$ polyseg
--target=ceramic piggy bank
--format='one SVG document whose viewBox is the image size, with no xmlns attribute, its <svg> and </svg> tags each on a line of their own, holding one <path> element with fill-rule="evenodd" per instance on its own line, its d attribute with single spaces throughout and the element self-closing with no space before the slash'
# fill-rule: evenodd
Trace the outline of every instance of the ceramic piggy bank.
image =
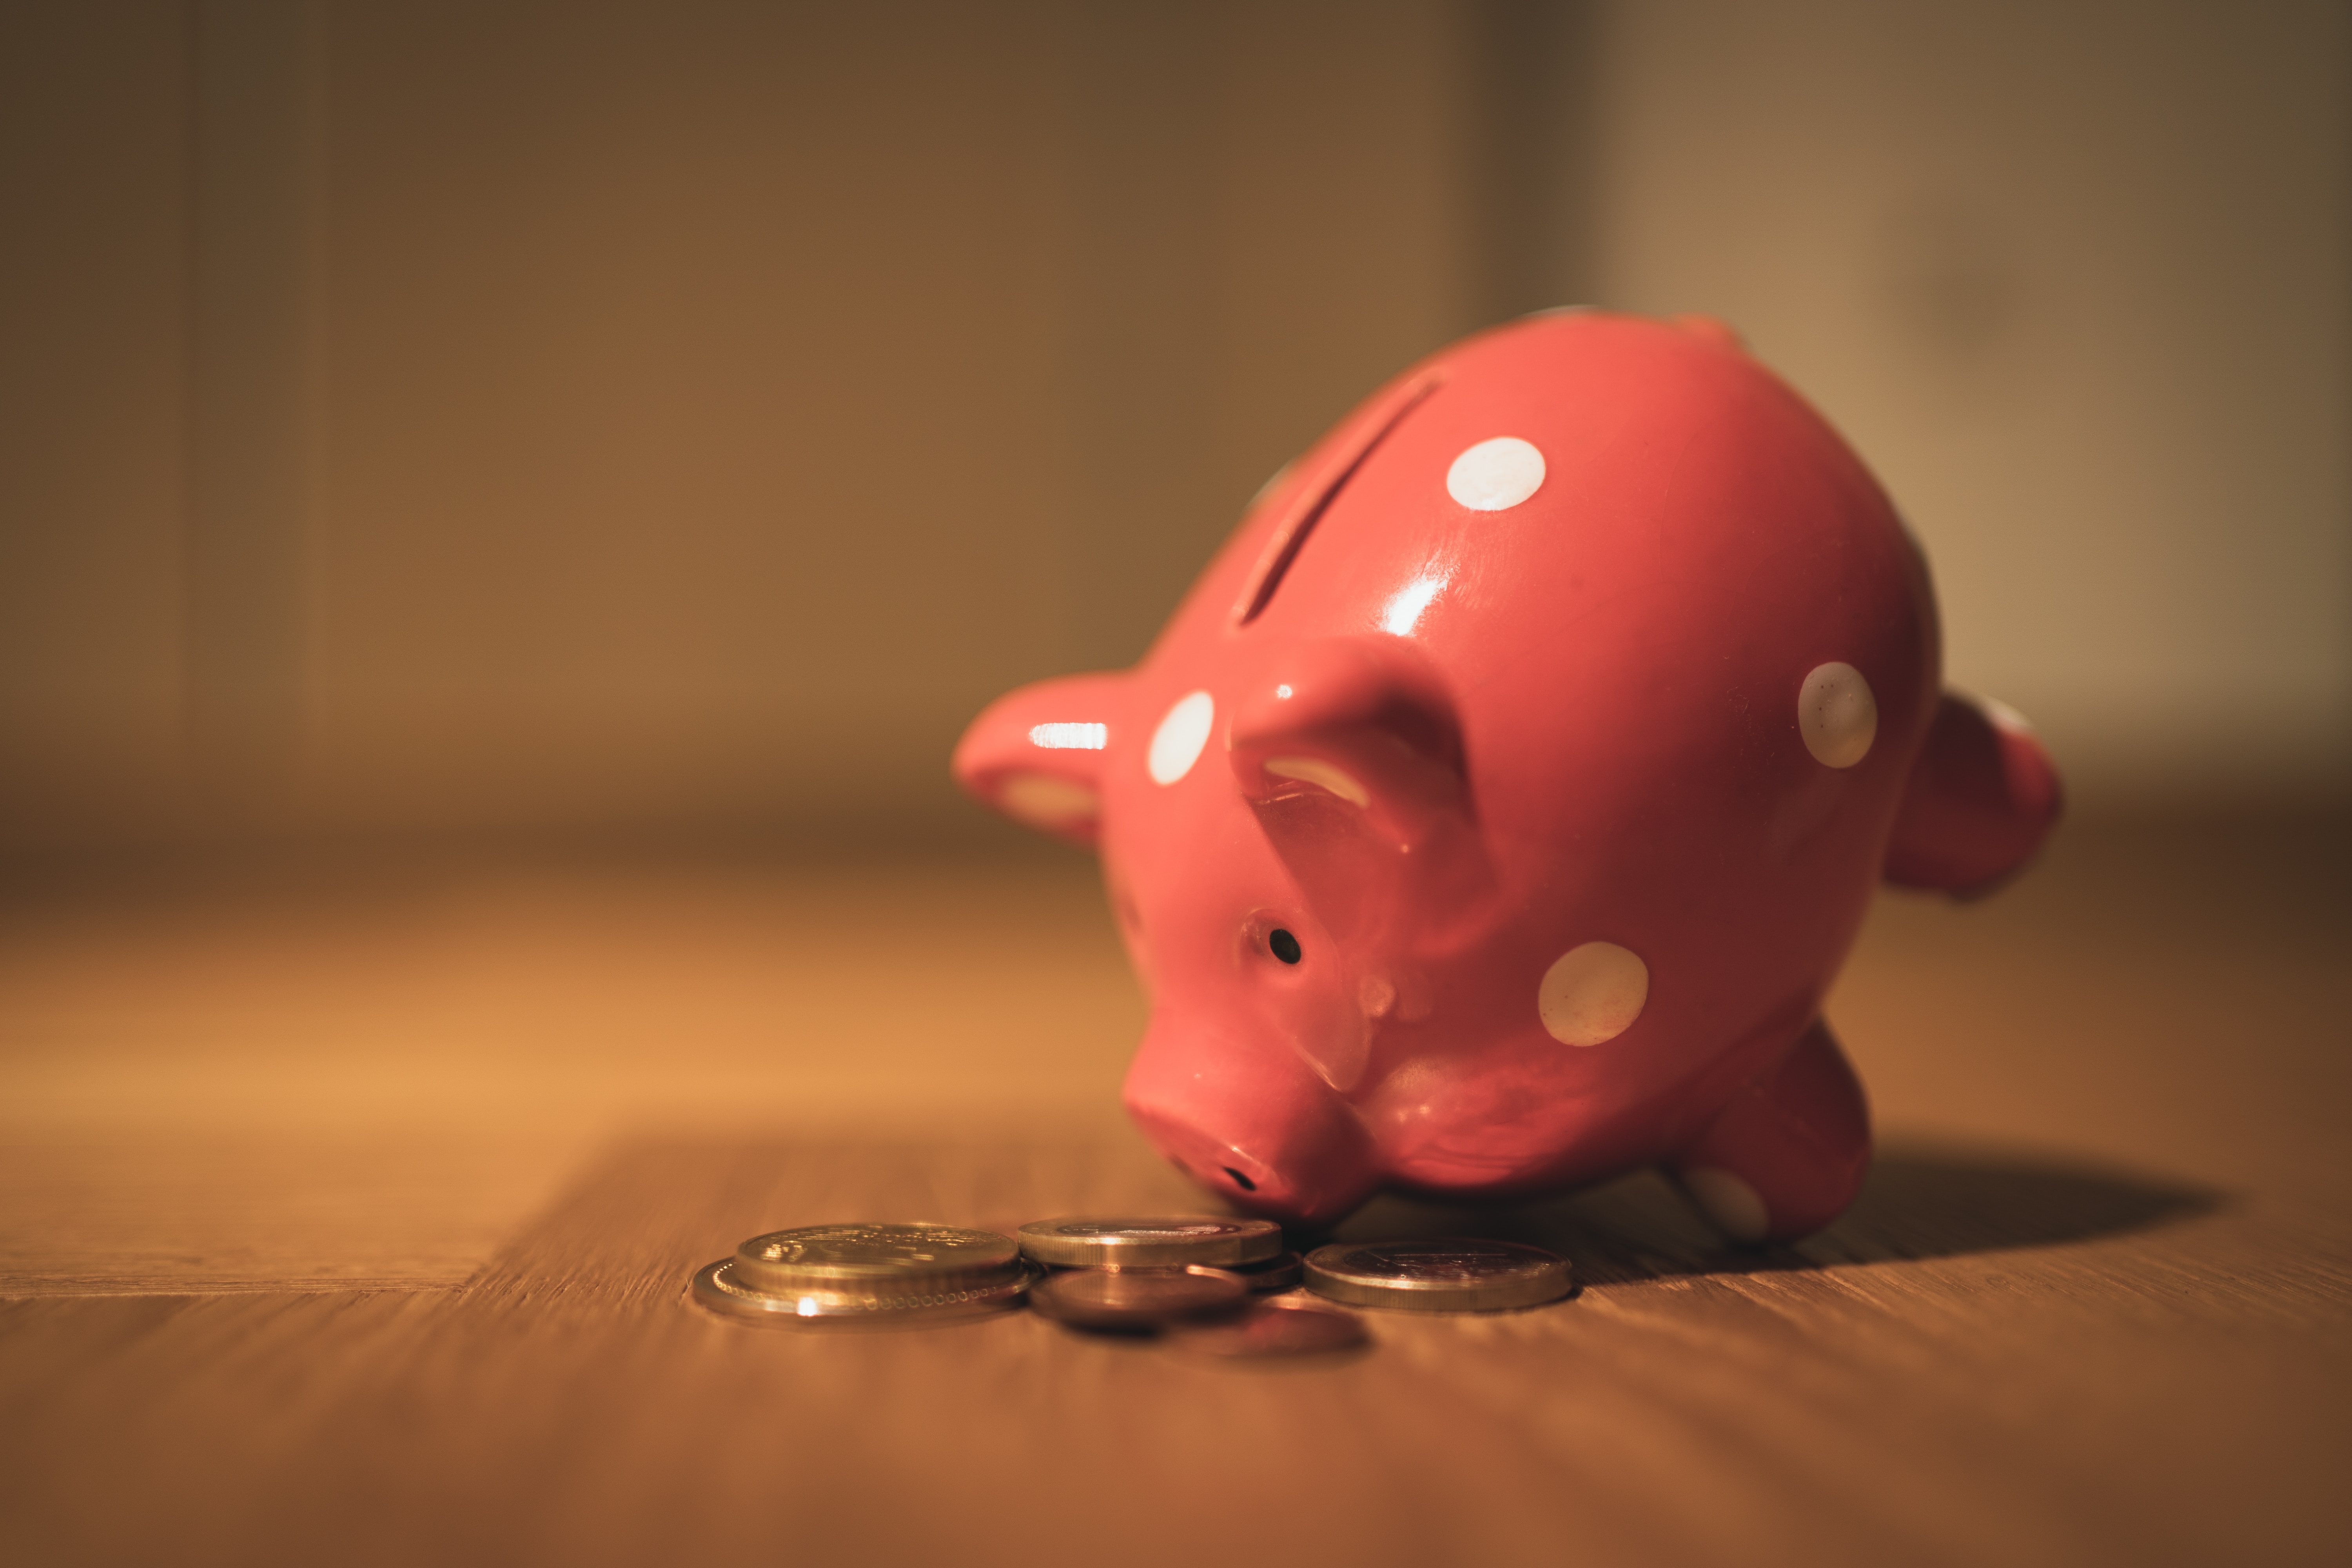
<svg viewBox="0 0 2352 1568">
<path fill-rule="evenodd" d="M 1937 616 L 1923 559 L 1873 478 L 1825 422 L 1715 324 L 1563 311 L 1479 334 L 1407 373 L 1361 406 L 1266 489 L 1138 668 L 1045 681 L 1003 697 L 971 725 L 953 763 L 967 790 L 1026 824 L 1099 848 L 1118 919 L 1153 1007 L 1124 1096 L 1150 1142 L 1196 1181 L 1237 1207 L 1305 1224 L 1332 1221 L 1383 1186 L 1459 1199 L 1538 1194 L 1662 1163 L 1723 1232 L 1744 1242 L 1796 1236 L 1833 1219 L 1857 1191 L 1870 1155 L 1864 1095 L 1819 1009 L 1880 881 L 1967 893 L 1997 882 L 2032 855 L 2058 811 L 2054 769 L 2020 720 L 1941 689 Z"/>
</svg>

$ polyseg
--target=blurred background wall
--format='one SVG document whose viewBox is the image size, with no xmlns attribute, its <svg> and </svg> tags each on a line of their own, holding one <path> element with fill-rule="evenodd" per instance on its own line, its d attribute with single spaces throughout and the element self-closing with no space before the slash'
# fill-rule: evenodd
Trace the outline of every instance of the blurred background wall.
<svg viewBox="0 0 2352 1568">
<path fill-rule="evenodd" d="M 1951 675 L 2036 717 L 2089 812 L 2340 800 L 2352 745 L 2352 6 L 2310 0 L 2245 5 L 1367 0 L 1200 5 L 236 0 L 65 5 L 0 4 L 0 848 L 16 854 L 268 837 L 722 831 L 942 840 L 989 831 L 944 783 L 945 755 L 969 714 L 1018 680 L 1134 658 L 1260 480 L 1387 374 L 1468 329 L 1558 302 L 1723 316 L 1853 437 L 1926 541 L 1941 579 Z"/>
</svg>

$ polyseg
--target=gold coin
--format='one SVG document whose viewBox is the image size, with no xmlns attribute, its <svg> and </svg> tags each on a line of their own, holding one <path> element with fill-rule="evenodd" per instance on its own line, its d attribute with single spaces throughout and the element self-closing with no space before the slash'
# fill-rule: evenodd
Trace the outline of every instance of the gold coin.
<svg viewBox="0 0 2352 1568">
<path fill-rule="evenodd" d="M 689 1294 L 698 1304 L 716 1313 L 738 1321 L 792 1327 L 884 1326 L 939 1322 L 987 1315 L 1014 1306 L 1040 1271 L 1031 1265 L 1016 1262 L 1007 1276 L 987 1283 L 942 1289 L 927 1294 L 885 1294 L 814 1289 L 797 1293 L 780 1293 L 748 1288 L 737 1278 L 738 1259 L 722 1259 L 703 1267 L 694 1277 Z"/>
<path fill-rule="evenodd" d="M 1521 1244 L 1471 1238 L 1443 1237 L 1372 1243 L 1337 1243 L 1316 1249 L 1305 1260 L 1306 1284 L 1312 1292 L 1351 1305 L 1432 1311 L 1490 1310 L 1534 1306 L 1559 1299 L 1572 1289 L 1572 1271 L 1568 1260 L 1547 1250 Z"/>
<path fill-rule="evenodd" d="M 730 1274 L 738 1288 L 790 1298 L 838 1296 L 879 1300 L 930 1296 L 1001 1285 L 1021 1271 L 1019 1248 L 1012 1238 L 993 1232 L 920 1223 L 847 1223 L 779 1231 L 751 1237 L 738 1247 Z"/>
<path fill-rule="evenodd" d="M 1276 1257 L 1284 1250 L 1280 1227 L 1269 1220 L 1209 1215 L 1149 1217 L 1071 1216 L 1024 1225 L 1018 1234 L 1020 1249 L 1034 1260 L 1059 1267 L 1181 1267 L 1192 1264 L 1227 1266 L 1253 1263 Z"/>
</svg>

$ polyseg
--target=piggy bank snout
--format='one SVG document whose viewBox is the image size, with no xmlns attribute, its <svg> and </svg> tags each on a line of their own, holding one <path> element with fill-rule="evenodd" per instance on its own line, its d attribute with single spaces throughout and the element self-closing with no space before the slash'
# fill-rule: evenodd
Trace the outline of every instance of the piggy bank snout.
<svg viewBox="0 0 2352 1568">
<path fill-rule="evenodd" d="M 1127 1078 L 1127 1109 L 1155 1148 L 1192 1179 L 1241 1209 L 1286 1220 L 1317 1223 L 1338 1218 L 1367 1199 L 1379 1183 L 1369 1140 L 1350 1108 L 1293 1052 L 1276 1040 L 1256 1040 L 1214 1023 L 1157 1013 Z"/>
</svg>

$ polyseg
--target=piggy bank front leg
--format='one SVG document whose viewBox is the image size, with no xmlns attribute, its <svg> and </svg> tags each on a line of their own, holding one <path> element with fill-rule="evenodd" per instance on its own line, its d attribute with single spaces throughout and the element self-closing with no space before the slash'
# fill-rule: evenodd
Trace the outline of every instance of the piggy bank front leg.
<svg viewBox="0 0 2352 1568">
<path fill-rule="evenodd" d="M 1741 1089 L 1689 1144 L 1670 1158 L 1669 1166 L 1696 1205 L 1732 1240 L 1751 1245 L 1801 1237 L 1828 1225 L 1851 1204 L 1868 1169 L 1871 1149 L 1867 1108 L 1857 1079 L 1826 1025 L 1817 1018 L 1791 1050 L 1761 1077 Z"/>
</svg>

